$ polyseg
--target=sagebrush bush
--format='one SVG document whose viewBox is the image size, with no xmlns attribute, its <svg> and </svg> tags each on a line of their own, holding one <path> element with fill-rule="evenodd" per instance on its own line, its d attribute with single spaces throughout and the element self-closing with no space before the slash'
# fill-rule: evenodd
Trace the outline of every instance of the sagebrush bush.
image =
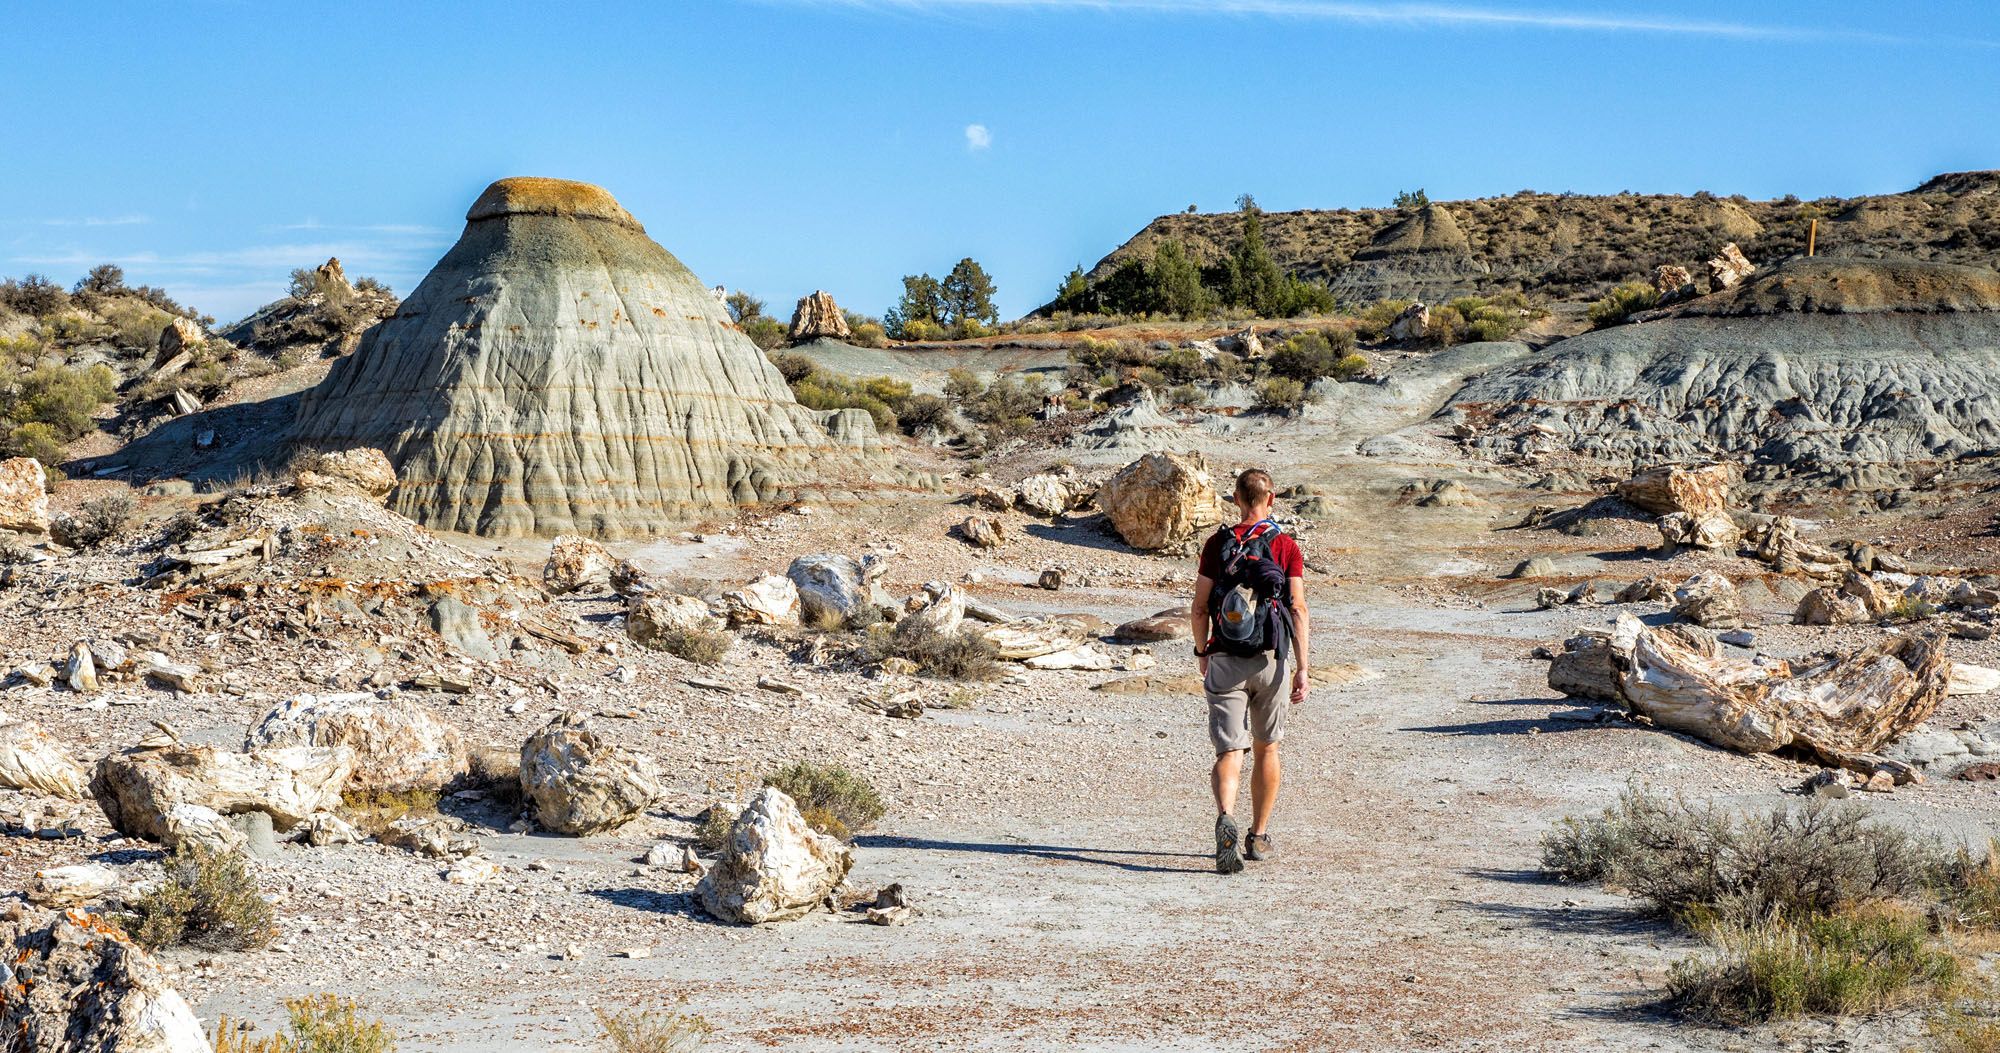
<svg viewBox="0 0 2000 1053">
<path fill-rule="evenodd" d="M 118 536 L 129 523 L 137 508 L 136 500 L 129 493 L 121 491 L 83 502 L 66 525 L 66 543 L 79 548 L 94 548 Z"/>
<path fill-rule="evenodd" d="M 862 648 L 864 659 L 875 662 L 893 657 L 911 661 L 924 675 L 951 680 L 986 680 L 998 678 L 1002 670 L 996 647 L 984 638 L 965 631 L 943 632 L 915 622 L 905 621 L 892 626 L 879 624 L 870 631 Z"/>
<path fill-rule="evenodd" d="M 662 630 L 645 642 L 645 646 L 697 664 L 711 666 L 719 663 L 729 650 L 734 638 L 726 631 L 678 628 Z"/>
<path fill-rule="evenodd" d="M 703 1045 L 714 1029 L 705 1019 L 670 1008 L 634 1008 L 613 1013 L 597 1007 L 594 1011 L 605 1041 L 614 1053 L 693 1053 Z"/>
<path fill-rule="evenodd" d="M 1271 352 L 1267 360 L 1267 367 L 1273 375 L 1299 381 L 1306 384 L 1325 377 L 1344 377 L 1343 369 L 1349 377 L 1359 371 L 1344 363 L 1355 354 L 1356 339 L 1353 331 L 1346 328 L 1330 328 L 1295 335 Z M 1365 370 L 1366 363 L 1364 358 L 1359 365 Z"/>
<path fill-rule="evenodd" d="M 1373 342 L 1379 342 L 1387 338 L 1388 330 L 1401 313 L 1412 305 L 1414 301 L 1403 299 L 1377 300 L 1361 310 L 1356 317 L 1356 333 L 1360 338 Z"/>
<path fill-rule="evenodd" d="M 1566 821 L 1543 839 L 1543 869 L 1566 880 L 1598 880 L 1645 900 L 1657 912 L 1692 925 L 1725 920 L 1753 923 L 1779 916 L 1799 917 L 1863 903 L 1915 896 L 1944 885 L 1952 874 L 1953 858 L 1939 845 L 1869 819 L 1861 809 L 1816 802 L 1741 818 L 1715 807 L 1629 790 L 1600 816 Z"/>
<path fill-rule="evenodd" d="M 212 949 L 250 950 L 267 945 L 274 934 L 272 906 L 261 895 L 240 854 L 213 851 L 184 840 L 164 862 L 165 873 L 158 885 L 130 905 L 130 911 L 118 920 L 132 940 L 152 950 L 183 944 Z"/>
<path fill-rule="evenodd" d="M 1658 292 L 1648 283 L 1630 282 L 1617 285 L 1604 297 L 1596 301 L 1588 308 L 1587 317 L 1594 328 L 1603 328 L 1623 323 L 1633 314 L 1657 306 L 1659 298 Z"/>
<path fill-rule="evenodd" d="M 1705 933 L 1717 947 L 1713 954 L 1684 959 L 1673 966 L 1668 981 L 1668 1001 L 1684 1016 L 1717 1024 L 1740 1025 L 1809 1014 L 1854 1015 L 1884 1011 L 1951 994 L 1960 981 L 1961 963 L 1951 952 L 1935 944 L 1924 915 L 1907 907 L 1879 906 L 1836 914 L 1718 926 Z"/>
<path fill-rule="evenodd" d="M 846 841 L 871 825 L 884 814 L 885 808 L 877 791 L 864 777 L 844 767 L 803 762 L 795 762 L 766 777 L 764 782 L 791 797 L 806 820 L 815 830 Z"/>
<path fill-rule="evenodd" d="M 381 1022 L 362 1018 L 357 1002 L 328 994 L 289 999 L 285 1002 L 291 1032 L 283 1049 L 288 1053 L 395 1053 L 395 1035 Z"/>
<path fill-rule="evenodd" d="M 1289 414 L 1296 413 L 1306 405 L 1308 393 L 1306 385 L 1297 380 L 1284 378 L 1269 378 L 1257 383 L 1254 407 L 1269 412 Z"/>
</svg>

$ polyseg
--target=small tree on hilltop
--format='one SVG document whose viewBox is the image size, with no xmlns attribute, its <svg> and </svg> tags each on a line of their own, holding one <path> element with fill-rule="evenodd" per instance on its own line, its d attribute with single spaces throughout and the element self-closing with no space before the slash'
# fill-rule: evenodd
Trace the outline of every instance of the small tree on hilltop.
<svg viewBox="0 0 2000 1053">
<path fill-rule="evenodd" d="M 1052 305 L 1053 311 L 1073 313 L 1090 313 L 1097 310 L 1096 298 L 1092 292 L 1086 275 L 1079 263 L 1063 280 Z"/>
<path fill-rule="evenodd" d="M 998 313 L 992 299 L 997 290 L 991 279 L 980 264 L 968 257 L 956 264 L 940 285 L 948 321 L 957 325 L 972 322 L 990 325 L 996 323 Z"/>
<path fill-rule="evenodd" d="M 124 274 L 121 267 L 114 264 L 105 263 L 92 268 L 87 275 L 76 283 L 73 291 L 79 294 L 89 293 L 101 295 L 110 295 L 125 291 Z"/>
<path fill-rule="evenodd" d="M 1253 195 L 1246 192 L 1237 197 L 1235 202 L 1238 212 L 1253 213 L 1261 210 Z"/>
<path fill-rule="evenodd" d="M 884 319 L 889 335 L 901 339 L 910 339 L 916 334 L 927 335 L 941 327 L 945 306 L 944 295 L 941 282 L 927 274 L 903 276 L 904 293 L 896 305 L 886 312 Z"/>
<path fill-rule="evenodd" d="M 742 290 L 738 289 L 725 297 L 725 306 L 732 320 L 741 326 L 763 316 L 765 305 L 763 301 Z"/>
<path fill-rule="evenodd" d="M 1408 211 L 1421 209 L 1429 205 L 1429 200 L 1424 188 L 1419 188 L 1413 191 L 1398 191 L 1393 203 L 1395 208 Z"/>
</svg>

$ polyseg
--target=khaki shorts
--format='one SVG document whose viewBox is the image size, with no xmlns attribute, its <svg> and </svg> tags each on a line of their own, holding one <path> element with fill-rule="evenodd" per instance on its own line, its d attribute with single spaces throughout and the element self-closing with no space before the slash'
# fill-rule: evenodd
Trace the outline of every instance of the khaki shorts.
<svg viewBox="0 0 2000 1053">
<path fill-rule="evenodd" d="M 1291 704 L 1291 678 L 1288 666 L 1281 670 L 1274 652 L 1248 658 L 1218 653 L 1211 656 L 1204 686 L 1209 708 L 1209 732 L 1217 754 L 1249 749 L 1253 742 L 1277 742 L 1283 737 L 1285 721 Z"/>
</svg>

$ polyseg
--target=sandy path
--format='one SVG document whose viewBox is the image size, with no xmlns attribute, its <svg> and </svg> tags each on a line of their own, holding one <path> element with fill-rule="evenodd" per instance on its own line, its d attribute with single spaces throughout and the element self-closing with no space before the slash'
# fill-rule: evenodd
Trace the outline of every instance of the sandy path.
<svg viewBox="0 0 2000 1053">
<path fill-rule="evenodd" d="M 677 923 L 649 960 L 533 958 L 506 967 L 534 994 L 490 996 L 476 980 L 435 978 L 418 966 L 352 993 L 394 1018 L 411 1049 L 585 1048 L 590 1005 L 682 999 L 719 1028 L 711 1049 L 1515 1049 L 1689 1048 L 1669 1025 L 1636 1011 L 1681 942 L 1629 917 L 1618 898 L 1545 884 L 1532 875 L 1537 839 L 1552 817 L 1617 790 L 1627 757 L 1698 758 L 1697 748 L 1638 729 L 1559 724 L 1541 718 L 1566 706 L 1534 686 L 1540 667 L 1519 657 L 1550 624 L 1541 616 L 1348 604 L 1321 609 L 1320 660 L 1356 660 L 1386 675 L 1367 684 L 1319 692 L 1296 714 L 1286 752 L 1287 784 L 1277 825 L 1284 857 L 1226 879 L 1212 873 L 1201 701 L 1191 696 L 1081 695 L 1058 735 L 1046 785 L 1033 794 L 989 793 L 983 817 L 929 820 L 893 814 L 862 840 L 856 883 L 903 882 L 925 913 L 909 928 L 881 929 L 825 916 L 765 931 L 706 924 L 685 895 L 647 892 L 645 877 L 614 893 L 635 909 L 635 939 L 660 917 Z M 963 711 L 939 719 L 1020 728 L 1019 718 Z M 1192 658 L 1163 647 L 1165 673 L 1191 672 Z"/>
</svg>

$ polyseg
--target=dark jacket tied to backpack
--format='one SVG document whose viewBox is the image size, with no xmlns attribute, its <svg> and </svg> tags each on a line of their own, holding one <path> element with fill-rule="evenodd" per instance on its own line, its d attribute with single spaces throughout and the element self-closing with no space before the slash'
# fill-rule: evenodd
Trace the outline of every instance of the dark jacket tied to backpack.
<svg viewBox="0 0 2000 1053">
<path fill-rule="evenodd" d="M 1210 598 L 1211 639 L 1207 650 L 1242 657 L 1253 657 L 1275 650 L 1281 669 L 1287 660 L 1293 632 L 1289 579 L 1285 569 L 1271 554 L 1272 541 L 1281 534 L 1276 523 L 1267 518 L 1253 525 L 1241 538 L 1228 526 L 1221 528 L 1220 572 Z"/>
</svg>

